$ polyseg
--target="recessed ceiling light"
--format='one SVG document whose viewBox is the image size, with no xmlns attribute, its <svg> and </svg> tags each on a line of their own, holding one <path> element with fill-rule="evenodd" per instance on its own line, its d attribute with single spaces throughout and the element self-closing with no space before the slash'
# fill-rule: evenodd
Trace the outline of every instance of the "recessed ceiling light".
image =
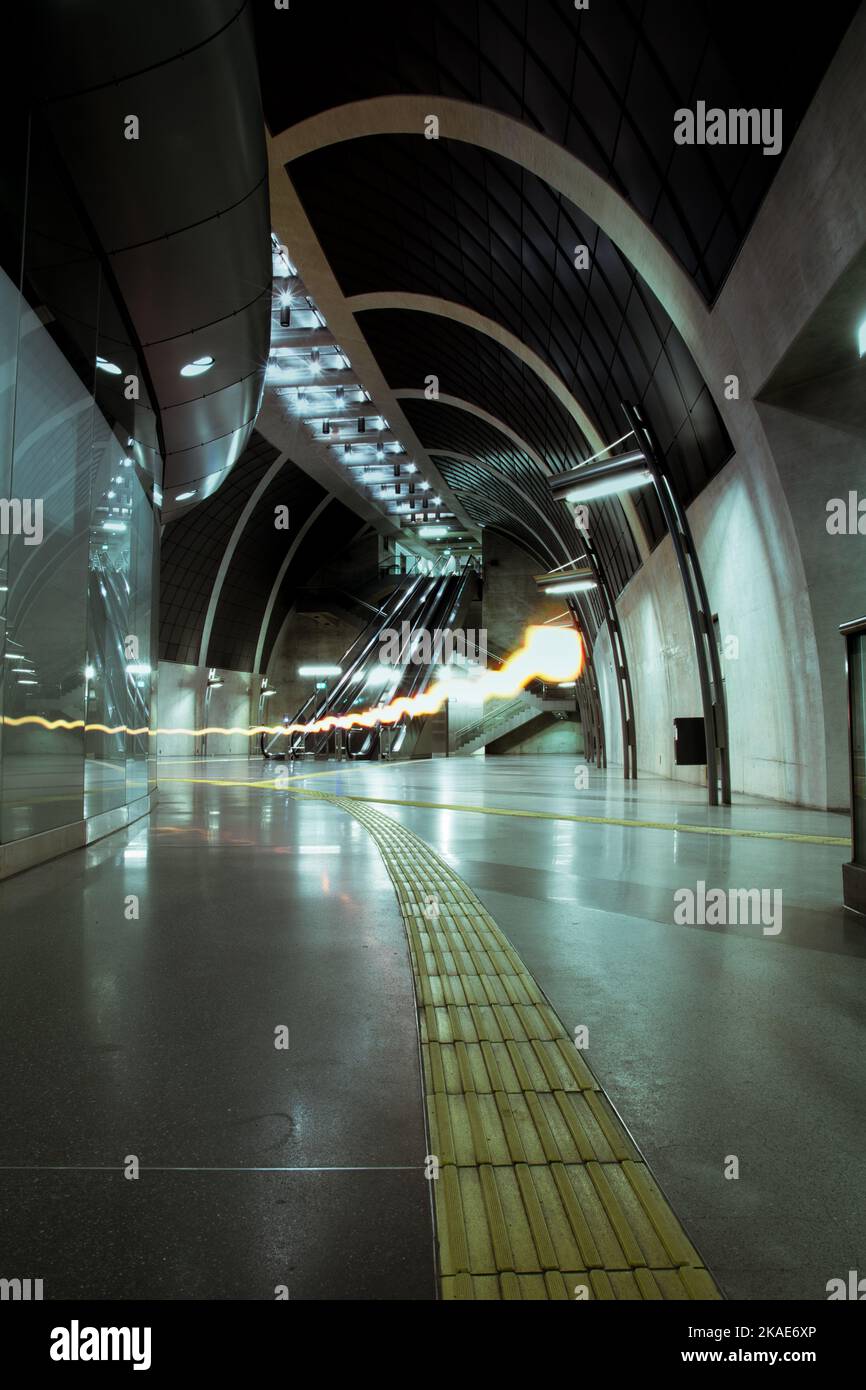
<svg viewBox="0 0 866 1390">
<path fill-rule="evenodd" d="M 122 370 L 120 366 L 107 360 L 100 356 L 96 357 L 96 367 L 111 375 L 120 375 Z"/>
<path fill-rule="evenodd" d="M 184 366 L 180 369 L 180 375 L 184 377 L 195 377 L 203 374 L 209 370 L 214 364 L 215 359 L 209 355 L 205 355 Z"/>
</svg>

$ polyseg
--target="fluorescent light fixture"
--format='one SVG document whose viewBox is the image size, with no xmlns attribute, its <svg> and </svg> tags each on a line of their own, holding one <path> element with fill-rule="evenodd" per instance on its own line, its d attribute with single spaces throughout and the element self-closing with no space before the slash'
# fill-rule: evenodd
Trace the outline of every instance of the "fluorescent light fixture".
<svg viewBox="0 0 866 1390">
<path fill-rule="evenodd" d="M 612 477 L 586 481 L 573 487 L 567 494 L 567 499 L 572 502 L 587 501 L 601 498 L 640 488 L 651 482 L 651 476 L 648 470 L 640 469 L 621 473 Z"/>
<path fill-rule="evenodd" d="M 175 495 L 174 502 L 181 502 L 190 499 L 196 495 L 196 489 L 192 489 Z"/>
<path fill-rule="evenodd" d="M 127 529 L 126 523 L 119 521 L 109 521 L 102 522 L 102 529 L 114 532 L 125 532 Z"/>
<path fill-rule="evenodd" d="M 96 676 L 96 671 L 94 665 L 89 665 L 85 667 L 84 673 L 86 681 L 93 681 Z"/>
<path fill-rule="evenodd" d="M 21 685 L 34 686 L 38 684 L 37 680 L 24 679 L 26 680 L 18 680 L 17 684 Z"/>
<path fill-rule="evenodd" d="M 543 586 L 544 594 L 555 595 L 590 591 L 596 588 L 596 582 L 591 579 L 573 579 L 549 586 Z"/>
<path fill-rule="evenodd" d="M 866 354 L 866 318 L 861 323 L 858 330 L 858 343 L 859 355 L 862 359 Z"/>
<path fill-rule="evenodd" d="M 260 693 L 262 698 L 268 698 L 276 693 L 275 688 L 268 688 L 262 689 Z"/>
<path fill-rule="evenodd" d="M 614 495 L 642 487 L 652 482 L 652 475 L 647 467 L 644 454 L 640 451 L 633 452 L 595 464 L 574 468 L 563 474 L 554 476 L 547 481 L 555 498 L 571 502 L 583 502 Z"/>
<path fill-rule="evenodd" d="M 181 377 L 197 377 L 207 372 L 214 365 L 215 359 L 209 355 L 205 355 L 183 366 L 180 370 Z"/>
<path fill-rule="evenodd" d="M 96 361 L 96 368 L 112 375 L 120 375 L 122 370 L 120 366 L 107 360 L 101 356 L 97 356 Z"/>
<path fill-rule="evenodd" d="M 337 676 L 342 674 L 342 668 L 338 665 L 306 665 L 298 668 L 298 674 L 301 676 Z"/>
<path fill-rule="evenodd" d="M 418 534 L 420 538 L 440 538 L 449 534 L 449 527 L 442 525 L 427 525 L 419 527 Z"/>
<path fill-rule="evenodd" d="M 394 668 L 383 665 L 376 665 L 371 670 L 365 683 L 366 686 L 377 684 L 381 685 L 385 683 L 391 678 L 394 673 Z"/>
</svg>

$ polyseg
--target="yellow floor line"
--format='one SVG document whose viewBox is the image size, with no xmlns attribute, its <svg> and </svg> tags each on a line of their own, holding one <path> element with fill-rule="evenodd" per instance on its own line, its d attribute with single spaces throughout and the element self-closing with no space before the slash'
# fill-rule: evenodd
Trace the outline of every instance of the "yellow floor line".
<svg viewBox="0 0 866 1390">
<path fill-rule="evenodd" d="M 345 793 L 341 796 L 344 800 L 370 804 L 453 811 L 477 814 L 658 830 L 732 838 L 747 838 L 830 846 L 851 847 L 851 838 L 792 832 L 764 830 L 741 827 L 726 827 L 576 814 L 554 811 L 545 811 L 380 797 Z M 264 789 L 285 789 L 312 797 L 327 797 L 331 794 L 291 785 L 308 777 L 331 775 L 342 769 L 328 769 L 320 772 L 277 780 L 272 778 L 256 781 L 227 779 L 160 777 L 159 782 L 179 782 L 218 786 L 243 786 Z"/>
<path fill-rule="evenodd" d="M 184 783 L 222 787 L 232 786 L 258 788 L 277 788 L 277 783 L 272 779 L 268 779 L 255 781 L 251 780 L 181 777 L 159 777 L 159 784 L 168 783 Z"/>
<path fill-rule="evenodd" d="M 718 1299 L 721 1295 L 581 1054 L 529 972 L 469 886 L 420 838 L 388 816 L 353 798 L 315 793 L 360 821 L 375 841 L 397 893 L 409 941 L 416 991 L 431 1149 L 440 1166 L 434 1189 L 442 1296 L 448 1299 Z"/>
<path fill-rule="evenodd" d="M 444 810 L 488 815 L 549 820 L 669 831 L 712 836 L 752 838 L 846 847 L 851 845 L 850 838 L 791 832 L 763 830 L 738 827 L 705 826 L 681 823 L 574 814 L 560 812 L 484 806 L 368 796 L 347 793 L 341 799 L 355 802 L 426 809 Z M 292 786 L 291 791 L 316 797 L 328 794 Z"/>
</svg>

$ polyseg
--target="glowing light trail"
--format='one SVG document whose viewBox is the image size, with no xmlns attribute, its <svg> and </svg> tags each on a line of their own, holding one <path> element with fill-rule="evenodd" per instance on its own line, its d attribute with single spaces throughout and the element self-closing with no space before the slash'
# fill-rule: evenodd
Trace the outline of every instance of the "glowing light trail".
<svg viewBox="0 0 866 1390">
<path fill-rule="evenodd" d="M 132 728 L 122 724 L 113 726 L 81 720 L 49 719 L 36 715 L 2 716 L 2 725 L 8 727 L 35 726 L 51 731 L 57 730 L 95 732 L 153 738 L 170 734 L 200 737 L 206 734 L 250 736 L 329 732 L 334 729 L 372 728 L 379 724 L 394 725 L 404 718 L 421 717 L 437 713 L 449 696 L 465 690 L 484 700 L 512 698 L 535 679 L 555 683 L 575 680 L 584 670 L 584 650 L 581 636 L 576 630 L 534 626 L 526 630 L 523 645 L 497 670 L 487 670 L 472 679 L 449 676 L 438 680 L 424 693 L 410 697 L 398 697 L 388 704 L 345 715 L 327 715 L 309 723 L 245 726 L 208 726 L 198 729 L 147 726 Z"/>
</svg>

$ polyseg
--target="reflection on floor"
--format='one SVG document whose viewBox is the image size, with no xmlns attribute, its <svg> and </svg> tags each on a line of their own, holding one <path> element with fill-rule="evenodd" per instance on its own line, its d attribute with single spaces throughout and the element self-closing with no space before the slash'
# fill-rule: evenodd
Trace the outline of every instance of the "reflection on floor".
<svg viewBox="0 0 866 1390">
<path fill-rule="evenodd" d="M 740 1298 L 824 1298 L 827 1281 L 863 1264 L 866 1223 L 862 1202 L 866 927 L 839 906 L 844 845 L 848 819 L 747 798 L 710 811 L 699 788 L 647 778 L 626 789 L 613 770 L 578 791 L 570 758 L 472 758 L 410 764 L 284 767 L 288 788 L 206 785 L 199 781 L 273 781 L 281 765 L 254 760 L 165 761 L 160 806 L 152 821 L 0 885 L 0 1035 L 5 1054 L 0 1189 L 3 1273 L 45 1278 L 46 1296 L 271 1297 L 280 1284 L 294 1297 L 430 1297 L 435 1288 L 417 1040 L 406 942 L 394 895 L 377 852 L 361 825 L 331 805 L 297 793 L 308 789 L 381 799 L 379 808 L 429 843 L 477 893 L 569 1029 L 588 1027 L 587 1057 L 724 1291 Z M 760 925 L 675 925 L 674 892 L 710 888 L 778 889 L 783 895 L 782 931 L 767 935 Z M 771 831 L 814 839 L 771 840 L 459 810 L 461 806 Z M 141 1160 L 138 1181 L 122 1175 L 128 1154 Z M 279 1026 L 289 1028 L 289 1050 L 273 1047 Z"/>
</svg>

